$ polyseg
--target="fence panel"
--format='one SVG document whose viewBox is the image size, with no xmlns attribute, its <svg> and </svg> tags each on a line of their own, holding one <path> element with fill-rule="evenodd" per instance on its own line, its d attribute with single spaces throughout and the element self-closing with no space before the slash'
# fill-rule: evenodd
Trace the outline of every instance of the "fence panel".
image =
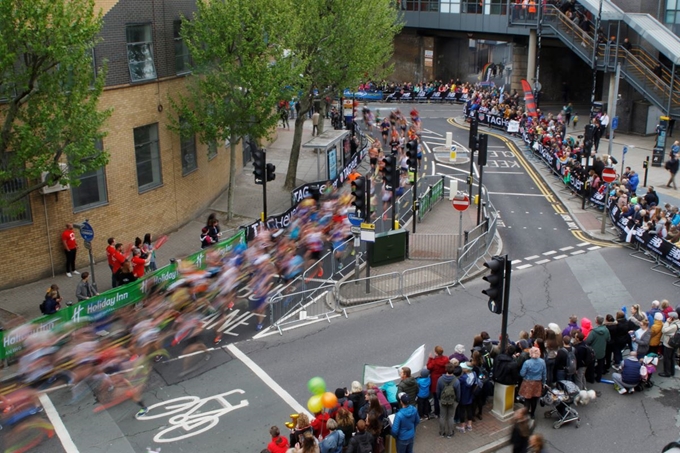
<svg viewBox="0 0 680 453">
<path fill-rule="evenodd" d="M 295 286 L 288 287 L 288 291 L 282 292 L 272 297 L 269 302 L 270 320 L 272 329 L 277 329 L 282 335 L 282 326 L 300 322 L 305 322 L 312 319 L 327 319 L 330 323 L 330 315 L 335 313 L 335 307 L 329 301 L 329 295 L 335 285 L 325 285 L 318 287 L 295 292 L 290 292 Z"/>
<path fill-rule="evenodd" d="M 427 234 L 417 233 L 415 234 L 410 234 L 408 240 L 408 259 L 414 259 L 437 260 L 450 260 L 458 258 L 458 250 L 460 237 L 458 235 L 446 234 Z"/>
<path fill-rule="evenodd" d="M 392 300 L 401 297 L 402 293 L 401 288 L 401 274 L 396 272 L 386 274 L 342 282 L 338 282 L 334 292 L 336 303 L 336 307 L 346 313 L 347 308 L 388 300 L 392 305 Z"/>
<path fill-rule="evenodd" d="M 451 260 L 448 261 L 406 270 L 402 272 L 402 282 L 403 294 L 405 297 L 446 287 L 453 286 L 457 281 L 458 276 L 457 261 Z"/>
</svg>

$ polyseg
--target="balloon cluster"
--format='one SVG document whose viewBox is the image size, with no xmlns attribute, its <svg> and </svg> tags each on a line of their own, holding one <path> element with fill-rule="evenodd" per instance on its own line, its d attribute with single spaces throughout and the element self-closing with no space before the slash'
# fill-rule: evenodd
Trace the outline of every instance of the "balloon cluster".
<svg viewBox="0 0 680 453">
<path fill-rule="evenodd" d="M 336 396 L 333 392 L 326 392 L 326 384 L 323 378 L 317 376 L 312 378 L 308 382 L 308 389 L 312 395 L 308 400 L 307 407 L 312 414 L 320 413 L 324 408 L 328 409 L 332 409 L 336 407 L 338 400 Z"/>
</svg>

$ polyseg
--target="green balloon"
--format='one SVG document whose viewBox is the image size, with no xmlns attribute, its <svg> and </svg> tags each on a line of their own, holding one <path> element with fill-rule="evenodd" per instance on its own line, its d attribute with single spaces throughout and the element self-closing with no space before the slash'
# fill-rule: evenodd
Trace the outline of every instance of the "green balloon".
<svg viewBox="0 0 680 453">
<path fill-rule="evenodd" d="M 308 389 L 312 395 L 319 395 L 323 394 L 326 390 L 326 384 L 323 378 L 317 376 L 312 378 L 308 382 Z"/>
<path fill-rule="evenodd" d="M 307 405 L 308 408 L 311 413 L 314 414 L 321 412 L 323 408 L 322 399 L 322 395 L 314 395 L 309 398 Z"/>
</svg>

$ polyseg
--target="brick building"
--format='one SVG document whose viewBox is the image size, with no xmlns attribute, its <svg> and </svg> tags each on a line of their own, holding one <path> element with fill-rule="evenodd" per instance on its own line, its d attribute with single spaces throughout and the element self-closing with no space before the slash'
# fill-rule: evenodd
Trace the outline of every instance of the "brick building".
<svg viewBox="0 0 680 453">
<path fill-rule="evenodd" d="M 169 116 L 173 114 L 168 98 L 183 92 L 189 55 L 178 34 L 181 14 L 189 18 L 195 9 L 195 0 L 97 0 L 96 4 L 103 12 L 102 40 L 94 50 L 97 67 L 106 61 L 108 69 L 105 90 L 100 99 L 100 108 L 113 108 L 113 113 L 105 125 L 106 136 L 101 144 L 111 157 L 106 167 L 82 177 L 80 186 L 45 194 L 34 192 L 24 200 L 28 208 L 21 216 L 0 215 L 0 241 L 5 257 L 0 263 L 0 288 L 14 286 L 56 273 L 64 274 L 65 260 L 60 235 L 66 223 L 88 220 L 95 230 L 93 250 L 97 261 L 105 259 L 106 238 L 113 236 L 120 242 L 128 243 L 148 232 L 156 236 L 176 229 L 200 213 L 227 187 L 229 170 L 229 148 L 222 143 L 209 147 L 200 143 L 197 137 L 181 138 L 168 129 Z M 87 264 L 87 254 L 78 235 L 79 249 L 76 265 L 79 269 Z M 240 145 L 236 161 L 239 166 L 243 163 Z M 197 231 L 196 248 L 201 247 Z"/>
</svg>

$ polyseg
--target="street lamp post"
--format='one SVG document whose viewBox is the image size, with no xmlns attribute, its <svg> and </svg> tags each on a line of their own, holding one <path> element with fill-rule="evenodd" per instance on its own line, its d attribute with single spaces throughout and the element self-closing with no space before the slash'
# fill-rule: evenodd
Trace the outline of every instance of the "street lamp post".
<svg viewBox="0 0 680 453">
<path fill-rule="evenodd" d="M 592 68 L 592 75 L 593 79 L 592 83 L 591 100 L 591 107 L 590 111 L 591 121 L 594 111 L 594 107 L 596 91 L 597 71 L 597 60 L 598 38 L 599 29 L 601 25 L 601 20 L 603 5 L 603 0 L 599 0 L 599 6 L 598 15 L 596 20 L 594 33 L 593 36 Z M 590 121 L 587 123 L 590 124 Z"/>
</svg>

